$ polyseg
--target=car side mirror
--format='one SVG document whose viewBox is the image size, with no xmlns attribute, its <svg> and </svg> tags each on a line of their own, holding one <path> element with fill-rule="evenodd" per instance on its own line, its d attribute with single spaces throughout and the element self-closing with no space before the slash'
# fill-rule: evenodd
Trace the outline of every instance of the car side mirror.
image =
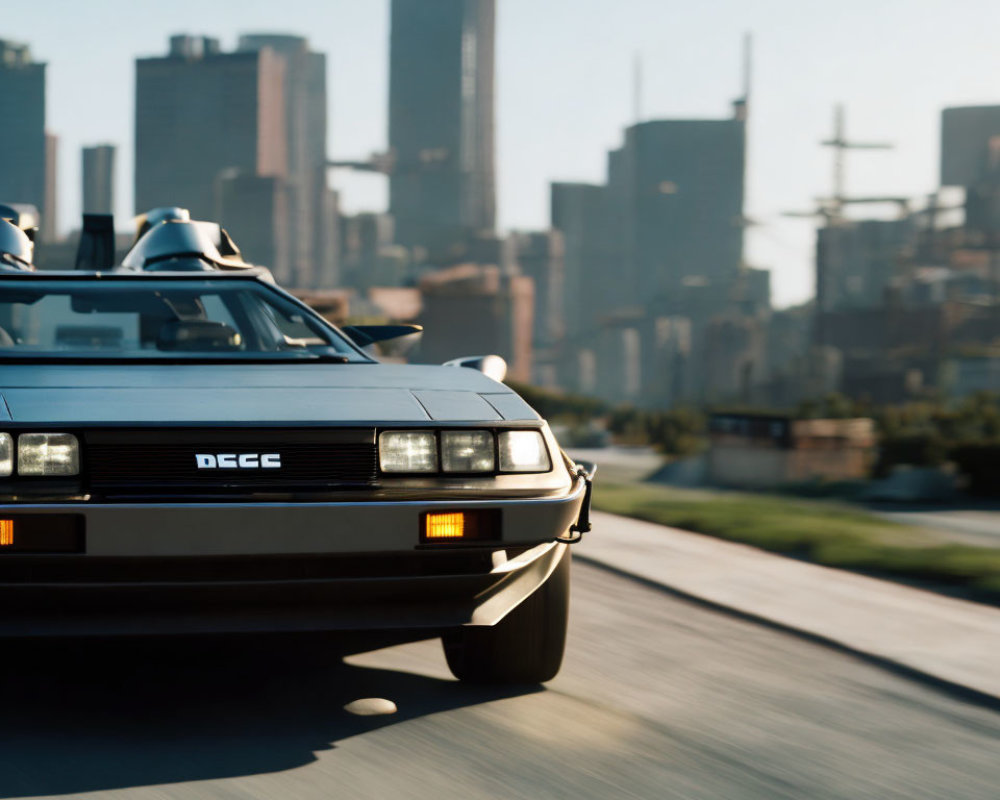
<svg viewBox="0 0 1000 800">
<path fill-rule="evenodd" d="M 341 327 L 340 330 L 359 346 L 364 347 L 380 342 L 422 333 L 423 327 L 419 325 L 409 324 L 399 325 L 352 325 Z"/>
<path fill-rule="evenodd" d="M 505 360 L 497 355 L 484 355 L 458 358 L 445 362 L 445 366 L 463 367 L 475 369 L 499 382 L 503 381 L 507 373 L 508 366 Z"/>
</svg>

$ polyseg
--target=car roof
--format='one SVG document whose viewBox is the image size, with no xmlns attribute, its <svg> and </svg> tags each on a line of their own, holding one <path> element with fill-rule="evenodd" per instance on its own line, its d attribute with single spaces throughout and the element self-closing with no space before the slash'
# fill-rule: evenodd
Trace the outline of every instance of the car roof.
<svg viewBox="0 0 1000 800">
<path fill-rule="evenodd" d="M 94 280 L 120 279 L 132 281 L 187 280 L 213 280 L 256 279 L 266 282 L 267 270 L 258 266 L 229 270 L 179 271 L 145 272 L 141 271 L 119 270 L 94 271 L 74 270 L 56 271 L 52 270 L 36 271 L 20 270 L 0 271 L 0 279 L 12 278 L 18 280 L 79 280 L 83 281 Z"/>
</svg>

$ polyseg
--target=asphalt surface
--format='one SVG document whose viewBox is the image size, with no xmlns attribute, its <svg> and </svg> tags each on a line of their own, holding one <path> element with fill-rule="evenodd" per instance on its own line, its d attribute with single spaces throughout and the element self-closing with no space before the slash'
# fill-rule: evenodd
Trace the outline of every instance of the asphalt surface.
<svg viewBox="0 0 1000 800">
<path fill-rule="evenodd" d="M 449 679 L 437 642 L 420 642 L 350 656 L 326 639 L 258 637 L 250 640 L 8 643 L 0 667 L 0 797 L 56 795 L 151 798 L 631 798 L 991 798 L 1000 795 L 1000 715 L 813 643 L 700 607 L 580 562 L 575 568 L 571 638 L 564 671 L 547 688 L 529 687 L 502 691 L 462 686 Z M 395 715 L 355 716 L 343 707 L 362 698 L 387 698 L 399 707 Z"/>
</svg>

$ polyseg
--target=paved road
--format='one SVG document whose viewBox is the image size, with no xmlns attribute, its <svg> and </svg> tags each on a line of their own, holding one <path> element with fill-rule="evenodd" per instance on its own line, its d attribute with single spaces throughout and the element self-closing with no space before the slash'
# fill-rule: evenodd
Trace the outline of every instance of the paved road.
<svg viewBox="0 0 1000 800">
<path fill-rule="evenodd" d="M 817 645 L 712 612 L 591 567 L 576 564 L 572 637 L 565 670 L 548 688 L 500 692 L 460 686 L 449 680 L 436 642 L 422 642 L 347 657 L 318 641 L 263 638 L 204 646 L 197 643 L 143 644 L 139 642 L 8 646 L 0 668 L 0 796 L 81 795 L 145 798 L 203 797 L 218 798 L 764 798 L 998 798 L 1000 791 L 1000 714 L 957 700 Z M 342 706 L 362 696 L 393 699 L 400 711 L 392 716 L 353 717 Z"/>
</svg>

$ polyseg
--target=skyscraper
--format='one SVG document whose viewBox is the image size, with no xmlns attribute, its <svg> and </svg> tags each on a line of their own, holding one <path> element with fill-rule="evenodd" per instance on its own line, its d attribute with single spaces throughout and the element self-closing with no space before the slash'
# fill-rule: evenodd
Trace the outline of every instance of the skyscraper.
<svg viewBox="0 0 1000 800">
<path fill-rule="evenodd" d="M 743 254 L 745 147 L 745 122 L 742 103 L 737 103 L 737 113 L 729 120 L 661 120 L 638 123 L 626 129 L 624 146 L 609 153 L 607 185 L 552 183 L 552 225 L 566 237 L 566 268 L 567 314 L 578 306 L 582 316 L 576 324 L 584 328 L 602 313 L 623 307 L 643 307 L 663 313 L 695 313 L 689 305 L 692 293 L 712 298 L 714 308 L 728 301 L 728 291 L 740 275 Z"/>
<path fill-rule="evenodd" d="M 941 136 L 941 186 L 962 186 L 965 190 L 965 227 L 981 244 L 1000 250 L 1000 106 L 975 106 L 944 109 L 942 113 Z"/>
<path fill-rule="evenodd" d="M 619 182 L 612 173 L 610 184 L 620 183 L 624 228 L 624 245 L 633 273 L 630 277 L 636 303 L 668 302 L 679 296 L 684 287 L 711 286 L 722 295 L 738 275 L 743 255 L 743 216 L 745 157 L 745 121 L 740 113 L 727 120 L 662 120 L 639 123 L 628 128 L 620 161 L 612 158 L 612 172 L 617 166 L 624 172 Z"/>
<path fill-rule="evenodd" d="M 290 260 L 298 285 L 309 286 L 329 285 L 333 282 L 320 280 L 336 268 L 336 248 L 326 238 L 326 230 L 335 228 L 335 219 L 330 216 L 331 200 L 326 178 L 327 109 L 326 58 L 324 54 L 310 51 L 307 39 L 299 36 L 263 33 L 244 35 L 239 38 L 238 50 L 259 52 L 268 47 L 285 60 L 284 89 L 285 132 L 287 149 L 287 168 Z"/>
<path fill-rule="evenodd" d="M 114 181 L 116 149 L 114 145 L 103 144 L 82 148 L 82 207 L 84 213 L 99 214 L 113 214 Z"/>
<path fill-rule="evenodd" d="M 721 314 L 755 316 L 769 311 L 769 285 L 766 273 L 747 269 L 743 262 L 744 198 L 748 80 L 730 118 L 643 121 L 626 128 L 623 146 L 608 153 L 607 181 L 603 184 L 552 183 L 552 224 L 565 238 L 565 303 L 569 346 L 563 350 L 566 373 L 582 391 L 597 391 L 597 386 L 614 387 L 610 400 L 673 403 L 684 397 L 697 396 L 705 384 L 706 330 L 711 320 Z M 625 364 L 635 364 L 637 373 L 621 372 Z"/>
<path fill-rule="evenodd" d="M 57 210 L 58 202 L 58 154 L 59 140 L 58 136 L 49 132 L 45 132 L 45 170 L 44 187 L 40 233 L 41 240 L 45 242 L 55 242 L 58 238 L 57 224 L 58 220 Z"/>
<path fill-rule="evenodd" d="M 620 243 L 610 227 L 611 211 L 608 187 L 601 185 L 582 183 L 558 182 L 551 184 L 551 224 L 563 235 L 565 243 L 565 258 L 562 305 L 568 335 L 574 337 L 593 327 L 595 320 L 612 309 L 625 305 L 623 291 L 627 284 L 623 279 L 620 256 Z"/>
<path fill-rule="evenodd" d="M 287 154 L 283 88 L 285 61 L 270 49 L 222 54 L 217 40 L 190 36 L 173 36 L 167 56 L 137 59 L 136 68 L 136 123 L 135 204 L 137 214 L 157 206 L 185 206 L 195 218 L 212 219 L 216 214 L 216 182 L 223 171 L 236 169 L 250 174 L 284 178 L 287 174 Z"/>
<path fill-rule="evenodd" d="M 33 62 L 28 45 L 0 40 L 0 119 L 4 120 L 0 128 L 0 202 L 30 203 L 45 215 L 47 198 L 46 185 L 45 82 L 45 64 Z"/>
<path fill-rule="evenodd" d="M 390 210 L 396 221 L 397 242 L 408 246 L 419 245 L 440 252 L 478 232 L 495 229 L 494 82 L 495 0 L 393 0 L 391 7 L 389 143 L 394 160 L 390 182 Z"/>
<path fill-rule="evenodd" d="M 222 53 L 217 40 L 190 36 L 172 36 L 168 56 L 138 60 L 136 111 L 136 211 L 164 205 L 187 206 L 196 218 L 217 219 L 230 229 L 237 242 L 258 243 L 244 248 L 246 257 L 269 265 L 284 284 L 303 287 L 330 285 L 335 267 L 335 204 L 326 183 L 326 113 L 325 56 L 310 51 L 306 38 L 273 34 L 243 35 L 235 52 Z M 282 215 L 281 220 L 255 218 L 264 211 Z M 254 186 L 246 196 L 233 188 Z"/>
</svg>

